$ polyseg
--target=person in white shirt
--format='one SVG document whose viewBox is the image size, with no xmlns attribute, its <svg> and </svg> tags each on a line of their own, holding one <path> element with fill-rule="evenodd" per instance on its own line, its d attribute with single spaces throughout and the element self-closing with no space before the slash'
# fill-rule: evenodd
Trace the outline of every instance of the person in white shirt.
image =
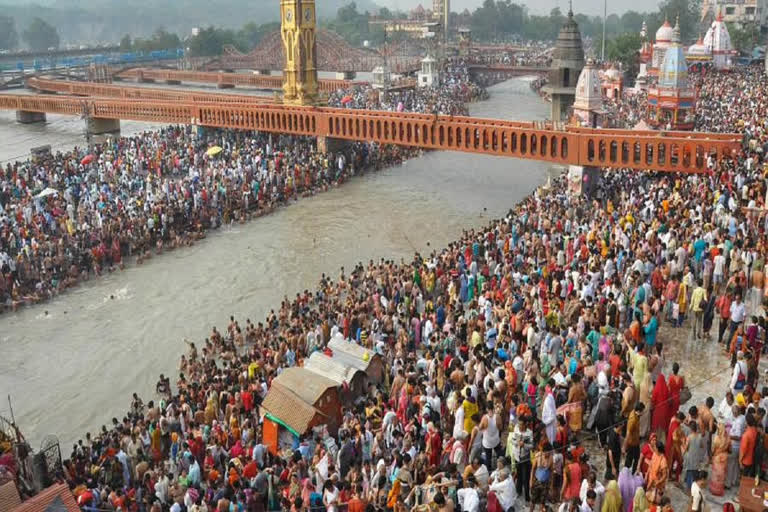
<svg viewBox="0 0 768 512">
<path fill-rule="evenodd" d="M 707 471 L 698 471 L 697 474 L 696 479 L 692 485 L 691 490 L 691 494 L 692 502 L 690 511 L 694 512 L 703 512 L 706 502 L 704 495 L 704 490 L 707 480 Z"/>
<path fill-rule="evenodd" d="M 465 482 L 465 487 L 457 491 L 457 495 L 459 506 L 461 512 L 479 512 L 480 506 L 480 502 L 479 495 L 476 489 L 476 481 L 473 475 L 470 475 Z"/>
<path fill-rule="evenodd" d="M 729 332 L 727 340 L 731 340 L 739 325 L 744 322 L 746 312 L 744 304 L 741 300 L 740 294 L 736 293 L 730 306 L 730 315 Z"/>
<path fill-rule="evenodd" d="M 744 389 L 746 383 L 748 368 L 742 351 L 737 351 L 737 361 L 734 366 L 730 384 L 730 388 L 734 395 L 736 395 Z"/>
<path fill-rule="evenodd" d="M 601 509 L 603 499 L 605 492 L 605 487 L 597 479 L 596 473 L 593 470 L 582 482 L 579 496 L 582 502 L 582 511 L 589 510 L 600 511 Z M 595 495 L 591 509 L 584 509 L 584 504 L 589 501 L 589 492 L 592 491 Z"/>
<path fill-rule="evenodd" d="M 504 467 L 499 473 L 493 483 L 492 482 L 488 490 L 495 493 L 500 505 L 505 512 L 511 510 L 513 507 L 517 498 L 515 483 L 508 470 Z"/>
<path fill-rule="evenodd" d="M 718 407 L 718 420 L 724 423 L 728 427 L 735 419 L 732 411 L 732 407 L 734 403 L 734 397 L 733 392 L 727 392 L 725 397 Z"/>
<path fill-rule="evenodd" d="M 586 496 L 581 503 L 580 512 L 598 512 L 599 510 L 597 503 L 597 494 L 594 490 L 590 489 L 586 492 Z"/>
</svg>

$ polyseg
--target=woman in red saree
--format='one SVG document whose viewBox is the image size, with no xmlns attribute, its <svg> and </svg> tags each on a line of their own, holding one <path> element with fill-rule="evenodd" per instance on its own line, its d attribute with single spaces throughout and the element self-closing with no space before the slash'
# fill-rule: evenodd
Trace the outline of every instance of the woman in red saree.
<svg viewBox="0 0 768 512">
<path fill-rule="evenodd" d="M 709 491 L 715 496 L 723 496 L 725 492 L 725 483 L 727 471 L 728 456 L 731 449 L 731 442 L 727 434 L 725 424 L 719 423 L 717 429 L 717 434 L 713 437 L 712 444 L 712 453 L 710 471 Z"/>
<path fill-rule="evenodd" d="M 679 429 L 683 422 L 686 416 L 679 412 L 673 416 L 667 432 L 666 443 L 666 452 L 670 475 L 670 480 L 677 482 L 682 468 L 683 460 L 682 456 L 683 450 L 683 444 L 686 437 L 682 429 Z"/>
<path fill-rule="evenodd" d="M 673 375 L 670 376 L 667 383 L 670 395 L 670 415 L 673 416 L 677 413 L 680 407 L 680 392 L 684 386 L 684 377 L 679 376 L 679 364 L 675 361 L 672 368 Z"/>
<path fill-rule="evenodd" d="M 670 421 L 670 394 L 663 374 L 659 374 L 654 388 L 652 394 L 652 412 L 651 431 L 662 435 L 668 429 Z"/>
<path fill-rule="evenodd" d="M 437 430 L 432 422 L 429 422 L 428 427 L 428 431 L 426 437 L 426 453 L 430 466 L 434 467 L 439 465 L 442 451 L 442 441 L 440 433 Z"/>
</svg>

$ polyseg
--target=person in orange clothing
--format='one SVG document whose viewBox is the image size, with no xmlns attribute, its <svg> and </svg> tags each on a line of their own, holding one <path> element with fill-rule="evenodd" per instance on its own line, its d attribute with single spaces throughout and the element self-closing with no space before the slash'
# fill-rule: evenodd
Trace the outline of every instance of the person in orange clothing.
<svg viewBox="0 0 768 512">
<path fill-rule="evenodd" d="M 742 436 L 739 451 L 739 463 L 743 476 L 755 477 L 754 455 L 757 439 L 757 435 L 756 420 L 752 414 L 748 414 L 746 418 L 747 428 Z"/>
<path fill-rule="evenodd" d="M 648 472 L 646 476 L 647 488 L 649 495 L 649 500 L 656 504 L 664 494 L 669 474 L 669 467 L 665 453 L 665 449 L 664 445 L 661 441 L 657 441 L 654 447 L 652 446 L 653 453 L 650 462 Z"/>
<path fill-rule="evenodd" d="M 353 494 L 347 505 L 348 512 L 364 512 L 367 505 L 367 502 L 360 497 L 363 495 L 363 490 L 361 485 L 357 484 L 354 489 Z"/>
</svg>

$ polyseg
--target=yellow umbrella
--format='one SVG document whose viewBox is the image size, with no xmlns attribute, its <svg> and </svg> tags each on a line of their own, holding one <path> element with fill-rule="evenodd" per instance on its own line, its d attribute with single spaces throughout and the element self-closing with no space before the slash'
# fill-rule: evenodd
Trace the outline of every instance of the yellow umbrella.
<svg viewBox="0 0 768 512">
<path fill-rule="evenodd" d="M 223 150 L 220 146 L 211 146 L 205 153 L 209 156 L 214 156 L 218 154 Z"/>
</svg>

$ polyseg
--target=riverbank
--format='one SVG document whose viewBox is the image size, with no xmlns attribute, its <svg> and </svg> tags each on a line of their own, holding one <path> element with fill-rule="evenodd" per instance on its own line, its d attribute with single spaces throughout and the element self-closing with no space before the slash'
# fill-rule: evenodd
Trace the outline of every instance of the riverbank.
<svg viewBox="0 0 768 512">
<path fill-rule="evenodd" d="M 124 413 L 124 404 L 119 397 L 128 397 L 134 392 L 149 397 L 155 386 L 145 375 L 174 374 L 182 336 L 193 340 L 231 313 L 240 318 L 264 318 L 289 290 L 299 291 L 315 286 L 319 275 L 336 275 L 340 267 L 352 268 L 356 262 L 383 257 L 397 261 L 431 248 L 445 246 L 467 228 L 483 226 L 491 216 L 499 216 L 546 178 L 546 164 L 506 158 L 447 152 L 431 152 L 396 167 L 384 169 L 276 211 L 253 222 L 211 232 L 205 240 L 152 259 L 150 265 L 129 265 L 124 272 L 115 272 L 90 281 L 42 307 L 24 308 L 3 318 L 4 332 L 0 339 L 4 357 L 0 362 L 0 388 L 13 390 L 17 418 L 34 445 L 47 434 L 56 432 L 67 447 L 86 431 Z M 531 93 L 527 81 L 513 80 L 493 87 L 491 100 L 470 105 L 472 115 L 517 120 L 545 119 L 548 108 Z M 88 389 L 88 402 L 81 399 L 83 389 Z"/>
<path fill-rule="evenodd" d="M 196 242 L 211 229 L 261 216 L 290 201 L 336 187 L 351 176 L 418 156 L 421 150 L 356 142 L 337 154 L 318 155 L 315 141 L 300 137 L 286 137 L 244 132 L 209 131 L 200 136 L 189 127 L 172 127 L 94 146 L 93 152 L 77 148 L 34 162 L 13 162 L 0 169 L 0 183 L 4 182 L 0 205 L 12 215 L 0 217 L 0 226 L 6 226 L 0 241 L 0 311 L 45 302 L 95 275 L 124 268 L 126 258 L 134 258 L 138 264 L 165 251 Z M 468 72 L 459 66 L 445 70 L 444 84 L 437 88 L 422 88 L 395 94 L 388 100 L 399 110 L 438 111 L 450 114 L 466 113 L 466 100 L 480 99 L 485 91 L 468 82 Z M 365 103 L 354 103 L 351 98 L 366 99 L 370 94 L 357 89 L 332 96 L 330 103 L 343 100 L 348 108 L 366 108 Z M 209 148 L 217 148 L 221 153 L 209 154 Z"/>
</svg>

